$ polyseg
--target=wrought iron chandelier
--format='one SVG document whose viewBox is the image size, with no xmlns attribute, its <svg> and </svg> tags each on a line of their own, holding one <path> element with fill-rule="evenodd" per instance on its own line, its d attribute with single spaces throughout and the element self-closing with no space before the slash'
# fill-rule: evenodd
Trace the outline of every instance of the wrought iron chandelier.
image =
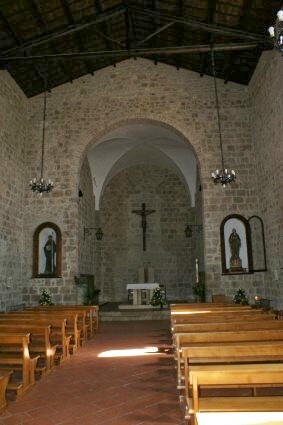
<svg viewBox="0 0 283 425">
<path fill-rule="evenodd" d="M 283 5 L 282 7 L 277 13 L 277 18 L 275 22 L 274 26 L 269 27 L 268 31 L 270 36 L 273 40 L 274 41 L 274 45 L 282 54 L 283 52 Z"/>
<path fill-rule="evenodd" d="M 44 96 L 43 111 L 42 135 L 41 158 L 41 170 L 40 177 L 38 180 L 35 176 L 30 182 L 30 187 L 32 191 L 41 195 L 41 197 L 43 193 L 50 193 L 53 188 L 53 183 L 50 179 L 46 180 L 43 178 L 44 158 L 45 135 L 46 121 L 46 114 L 47 92 L 47 79 L 45 76 L 44 80 L 45 84 Z"/>
<path fill-rule="evenodd" d="M 211 173 L 211 176 L 215 184 L 221 183 L 223 187 L 232 182 L 236 180 L 236 174 L 234 170 L 230 170 L 224 167 L 224 161 L 222 143 L 222 138 L 221 125 L 219 107 L 219 102 L 217 89 L 217 85 L 215 73 L 215 63 L 214 52 L 211 48 L 211 58 L 212 68 L 214 83 L 215 95 L 217 114 L 217 118 L 219 135 L 219 139 L 221 155 L 221 163 L 222 169 L 216 169 L 216 171 Z"/>
</svg>

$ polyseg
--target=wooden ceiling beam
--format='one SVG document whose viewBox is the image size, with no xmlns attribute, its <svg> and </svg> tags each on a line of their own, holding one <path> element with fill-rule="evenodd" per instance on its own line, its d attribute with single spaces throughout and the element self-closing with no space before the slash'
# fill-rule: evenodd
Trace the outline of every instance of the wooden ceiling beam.
<svg viewBox="0 0 283 425">
<path fill-rule="evenodd" d="M 69 6 L 66 0 L 60 0 L 61 6 L 63 10 L 68 23 L 68 25 L 72 26 L 76 25 L 73 17 Z M 81 36 L 79 33 L 75 33 L 74 36 L 75 42 L 77 46 L 79 51 L 84 50 L 83 43 Z M 93 75 L 93 70 L 91 64 L 89 63 L 91 62 L 86 59 L 83 63 L 86 70 L 86 73 L 89 73 Z"/>
<path fill-rule="evenodd" d="M 96 51 L 64 53 L 36 55 L 26 57 L 24 56 L 0 56 L 0 62 L 21 62 L 33 60 L 39 60 L 39 61 L 58 58 L 70 59 L 74 58 L 91 57 L 117 58 L 118 57 L 122 58 L 128 56 L 137 57 L 135 56 L 152 55 L 169 55 L 191 53 L 199 53 L 210 52 L 212 49 L 214 52 L 253 49 L 258 48 L 258 43 L 254 42 L 250 42 L 248 43 L 224 43 L 214 44 L 212 48 L 210 44 L 181 46 L 177 47 L 171 47 L 149 48 L 137 49 L 133 48 L 129 50 Z"/>
<path fill-rule="evenodd" d="M 237 37 L 243 39 L 252 41 L 256 41 L 260 43 L 264 43 L 271 44 L 269 39 L 265 38 L 260 35 L 231 28 L 215 24 L 202 22 L 188 18 L 182 18 L 175 16 L 163 14 L 159 14 L 161 18 L 169 20 L 174 20 L 178 23 L 183 24 L 192 28 L 216 34 L 220 34 L 225 35 L 229 37 Z M 152 16 L 152 17 L 156 16 L 156 12 L 148 9 L 141 9 L 135 6 L 131 6 L 132 9 L 138 13 L 145 15 Z"/>
<path fill-rule="evenodd" d="M 1 55 L 8 55 L 18 51 L 36 47 L 40 45 L 45 44 L 51 41 L 57 40 L 66 36 L 71 35 L 75 33 L 92 27 L 100 23 L 111 19 L 125 13 L 126 8 L 123 4 L 122 6 L 118 6 L 107 10 L 90 22 L 84 23 L 73 26 L 73 25 L 64 30 L 57 32 L 52 33 L 42 37 L 42 36 L 37 38 L 33 40 L 5 50 L 5 51 L 1 52 Z"/>
<path fill-rule="evenodd" d="M 19 47 L 22 43 L 20 36 L 19 37 L 5 16 L 0 12 L 0 17 L 8 33 L 14 40 Z M 33 64 L 33 66 L 39 78 L 44 80 L 44 78 L 41 73 L 39 67 L 35 64 Z M 25 49 L 24 52 L 25 55 L 28 55 L 28 49 Z M 5 66 L 8 70 L 8 62 L 6 66 L 6 63 Z"/>
</svg>

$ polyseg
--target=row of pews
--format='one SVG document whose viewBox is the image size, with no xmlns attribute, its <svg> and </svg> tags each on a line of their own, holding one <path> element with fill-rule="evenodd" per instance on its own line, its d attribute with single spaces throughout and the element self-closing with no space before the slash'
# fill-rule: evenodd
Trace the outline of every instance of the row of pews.
<svg viewBox="0 0 283 425">
<path fill-rule="evenodd" d="M 192 425 L 223 424 L 252 424 L 283 424 L 283 394 L 283 369 L 283 320 L 279 320 L 274 312 L 251 307 L 232 304 L 214 304 L 205 303 L 201 304 L 170 304 L 172 333 L 177 373 L 177 387 L 184 395 L 186 407 L 185 417 Z M 261 412 L 261 422 L 256 420 L 256 412 Z M 269 416 L 265 423 L 262 419 L 265 415 Z"/>
<path fill-rule="evenodd" d="M 15 399 L 27 391 L 36 382 L 36 378 L 50 372 L 55 365 L 59 365 L 66 360 L 90 338 L 94 335 L 99 326 L 99 306 L 80 306 L 76 305 L 70 306 L 56 305 L 58 306 L 44 306 L 6 313 L 0 313 L 0 410 L 6 406 L 6 396 Z"/>
</svg>

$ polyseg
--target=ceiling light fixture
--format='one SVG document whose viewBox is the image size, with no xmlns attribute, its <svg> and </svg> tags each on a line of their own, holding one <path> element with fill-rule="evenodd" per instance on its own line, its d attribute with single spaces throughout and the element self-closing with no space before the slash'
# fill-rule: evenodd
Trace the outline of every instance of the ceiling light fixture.
<svg viewBox="0 0 283 425">
<path fill-rule="evenodd" d="M 50 179 L 46 180 L 45 181 L 43 177 L 44 159 L 44 154 L 45 138 L 46 118 L 46 114 L 47 92 L 47 79 L 45 76 L 44 80 L 45 86 L 44 94 L 43 111 L 42 134 L 41 158 L 41 170 L 40 177 L 38 180 L 35 176 L 30 182 L 30 187 L 32 191 L 38 193 L 42 196 L 43 193 L 50 193 L 53 188 L 53 183 Z"/>
<path fill-rule="evenodd" d="M 283 52 L 283 5 L 282 7 L 277 13 L 277 18 L 275 22 L 274 26 L 269 27 L 268 30 L 270 36 L 273 40 L 275 48 L 279 50 L 282 54 Z"/>
<path fill-rule="evenodd" d="M 222 169 L 218 169 L 214 172 L 212 172 L 211 176 L 215 184 L 221 183 L 223 187 L 232 182 L 236 180 L 236 174 L 234 170 L 230 170 L 224 167 L 224 161 L 222 143 L 222 137 L 221 126 L 219 106 L 219 102 L 217 89 L 217 85 L 215 73 L 215 64 L 214 51 L 215 50 L 211 49 L 211 58 L 212 68 L 214 83 L 215 94 L 215 98 L 217 113 L 217 118 L 219 135 L 219 139 L 221 155 L 221 163 Z"/>
</svg>

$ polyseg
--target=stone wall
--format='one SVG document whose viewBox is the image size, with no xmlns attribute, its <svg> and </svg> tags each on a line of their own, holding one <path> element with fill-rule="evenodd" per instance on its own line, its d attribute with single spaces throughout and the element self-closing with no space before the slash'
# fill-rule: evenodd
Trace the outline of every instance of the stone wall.
<svg viewBox="0 0 283 425">
<path fill-rule="evenodd" d="M 185 186 L 176 175 L 166 169 L 155 166 L 144 166 L 132 167 L 116 175 L 109 183 L 105 189 L 101 205 L 100 218 L 104 233 L 104 237 L 100 244 L 102 270 L 98 284 L 102 291 L 101 297 L 105 301 L 127 301 L 126 283 L 138 283 L 138 269 L 147 266 L 154 268 L 155 281 L 165 285 L 168 299 L 173 300 L 184 300 L 192 296 L 192 285 L 194 274 L 195 247 L 192 238 L 186 238 L 184 231 L 186 224 L 192 221 L 192 212 Z M 146 243 L 146 251 L 143 251 L 141 216 L 132 212 L 132 210 L 141 210 L 142 203 L 146 203 L 146 209 L 152 209 L 156 211 L 147 216 Z M 98 269 L 101 264 L 97 264 Z"/>
<path fill-rule="evenodd" d="M 161 64 L 155 65 L 150 60 L 140 59 L 123 61 L 116 66 L 97 71 L 94 76 L 86 76 L 56 88 L 47 97 L 47 117 L 45 175 L 52 178 L 55 184 L 54 191 L 47 197 L 38 198 L 22 187 L 21 193 L 24 198 L 24 254 L 22 258 L 23 270 L 22 279 L 26 302 L 36 302 L 40 288 L 47 286 L 54 289 L 55 301 L 75 302 L 77 295 L 73 277 L 79 273 L 79 242 L 82 226 L 80 219 L 78 193 L 81 167 L 88 149 L 110 130 L 128 122 L 155 122 L 171 128 L 183 136 L 194 148 L 200 166 L 204 227 L 204 266 L 206 273 L 208 296 L 213 292 L 224 292 L 230 296 L 240 286 L 245 287 L 252 298 L 256 293 L 264 292 L 263 273 L 251 275 L 221 276 L 220 236 L 219 225 L 226 215 L 236 213 L 249 217 L 260 212 L 259 202 L 262 189 L 257 184 L 257 158 L 251 136 L 249 88 L 232 83 L 224 85 L 222 80 L 218 80 L 220 112 L 223 131 L 224 163 L 237 171 L 238 177 L 234 185 L 225 189 L 213 185 L 210 176 L 212 171 L 221 166 L 213 81 L 211 77 L 201 77 L 196 73 Z M 61 228 L 63 241 L 63 279 L 31 279 L 32 257 L 32 238 L 35 228 L 44 221 L 52 221 Z M 28 100 L 29 110 L 29 132 L 27 136 L 26 168 L 29 178 L 38 173 L 40 158 L 41 128 L 43 95 Z M 273 232 L 270 226 L 267 236 L 270 248 L 274 243 L 272 239 Z M 6 105 L 11 105 L 12 112 L 20 107 L 7 99 Z M 278 252 L 272 248 L 272 254 L 278 262 Z M 261 158 L 266 158 L 262 149 Z M 21 171 L 20 176 L 26 175 Z"/>
<path fill-rule="evenodd" d="M 276 307 L 283 309 L 283 142 L 282 138 L 283 130 L 283 87 L 282 83 L 283 67 L 282 56 L 276 51 L 270 51 L 262 54 L 256 70 L 249 86 L 251 102 L 251 128 L 252 140 L 254 144 L 257 164 L 256 172 L 257 186 L 260 201 L 259 206 L 259 214 L 263 220 L 265 229 L 267 264 L 267 271 L 264 275 L 265 279 L 266 297 L 272 300 L 272 304 Z"/>
<path fill-rule="evenodd" d="M 22 278 L 23 256 L 23 211 L 22 207 L 24 195 L 28 186 L 28 180 L 26 180 L 25 165 L 25 145 L 27 129 L 27 100 L 24 95 L 14 81 L 6 71 L 0 71 L 0 311 L 8 309 L 15 305 L 22 305 Z"/>
</svg>

